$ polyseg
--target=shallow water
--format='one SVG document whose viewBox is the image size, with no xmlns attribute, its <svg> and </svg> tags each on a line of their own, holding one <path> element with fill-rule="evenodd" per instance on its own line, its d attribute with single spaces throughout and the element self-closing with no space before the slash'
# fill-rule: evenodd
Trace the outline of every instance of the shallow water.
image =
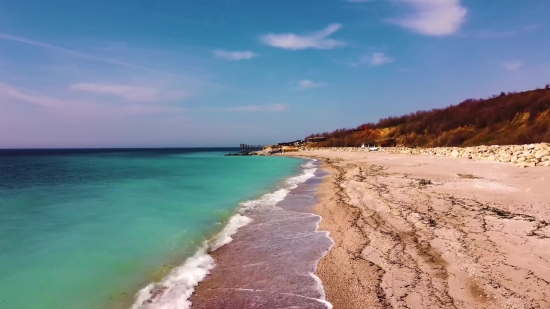
<svg viewBox="0 0 550 309">
<path fill-rule="evenodd" d="M 0 152 L 0 308 L 66 309 L 111 308 L 131 308 L 136 292 L 152 282 L 161 280 L 198 250 L 205 240 L 219 231 L 241 203 L 258 197 L 270 191 L 282 179 L 298 172 L 298 167 L 303 161 L 297 159 L 254 157 L 222 157 L 231 150 L 193 149 L 172 149 L 170 150 L 39 151 Z"/>
<path fill-rule="evenodd" d="M 278 190 L 268 194 L 259 199 L 244 204 L 239 212 L 253 219 L 251 223 L 241 228 L 234 236 L 234 241 L 213 253 L 217 265 L 207 279 L 201 283 L 191 298 L 193 309 L 266 308 L 295 308 L 314 309 L 331 308 L 331 304 L 325 300 L 324 290 L 320 281 L 314 274 L 318 262 L 332 246 L 332 241 L 326 232 L 318 231 L 318 224 L 321 218 L 312 213 L 312 206 L 316 203 L 315 190 L 324 175 L 318 168 L 318 163 L 311 161 L 303 165 L 303 172 L 301 176 L 291 178 L 280 184 Z"/>
</svg>

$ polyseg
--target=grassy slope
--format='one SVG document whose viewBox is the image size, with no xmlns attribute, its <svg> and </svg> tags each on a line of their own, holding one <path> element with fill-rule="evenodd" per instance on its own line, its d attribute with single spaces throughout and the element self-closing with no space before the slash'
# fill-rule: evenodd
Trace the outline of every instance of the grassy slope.
<svg viewBox="0 0 550 309">
<path fill-rule="evenodd" d="M 465 146 L 501 144 L 522 144 L 544 142 L 550 142 L 550 89 L 539 89 L 531 91 L 496 95 L 488 99 L 482 99 L 478 100 L 470 99 L 459 104 L 440 109 L 434 109 L 430 111 L 421 111 L 407 115 L 382 119 L 377 124 L 371 123 L 362 125 L 354 129 L 341 129 L 331 132 L 309 135 L 313 136 L 325 136 L 329 138 L 327 142 L 319 143 L 319 146 L 359 146 L 363 143 L 380 139 L 397 138 L 399 143 L 410 147 Z"/>
</svg>

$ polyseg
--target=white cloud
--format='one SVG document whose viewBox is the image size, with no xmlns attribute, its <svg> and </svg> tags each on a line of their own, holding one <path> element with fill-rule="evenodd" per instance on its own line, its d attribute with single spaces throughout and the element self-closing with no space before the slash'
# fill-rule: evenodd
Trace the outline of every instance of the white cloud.
<svg viewBox="0 0 550 309">
<path fill-rule="evenodd" d="M 460 0 L 394 0 L 397 2 L 408 4 L 415 12 L 406 17 L 391 21 L 403 27 L 422 34 L 432 36 L 444 36 L 453 34 L 460 30 L 461 26 L 465 20 L 468 10 L 462 6 Z"/>
<path fill-rule="evenodd" d="M 516 71 L 522 68 L 524 64 L 520 61 L 511 61 L 513 62 L 509 62 L 503 63 L 503 66 L 506 70 L 511 71 Z"/>
<path fill-rule="evenodd" d="M 119 96 L 129 101 L 140 102 L 151 102 L 181 99 L 188 96 L 187 93 L 180 91 L 160 91 L 160 89 L 151 87 L 144 87 L 132 86 L 117 84 L 89 83 L 79 83 L 71 86 L 71 90 L 76 90 L 94 93 L 114 95 Z"/>
<path fill-rule="evenodd" d="M 215 49 L 214 54 L 217 58 L 235 61 L 242 60 L 248 60 L 258 56 L 259 55 L 251 51 L 230 51 L 220 50 L 216 50 Z"/>
<path fill-rule="evenodd" d="M 97 56 L 90 54 L 67 48 L 38 41 L 32 40 L 28 38 L 16 36 L 5 33 L 0 33 L 0 40 L 7 40 L 56 51 L 72 57 L 90 60 L 128 68 L 150 73 L 162 75 L 175 79 L 180 79 L 213 86 L 253 95 L 257 95 L 258 94 L 248 92 L 240 89 L 225 85 L 216 83 L 190 76 L 177 74 L 152 68 L 123 61 Z"/>
<path fill-rule="evenodd" d="M 321 49 L 331 49 L 336 47 L 346 45 L 344 43 L 327 37 L 339 30 L 343 26 L 340 24 L 334 23 L 329 25 L 323 30 L 307 35 L 299 35 L 291 33 L 281 34 L 274 34 L 272 33 L 262 36 L 261 40 L 264 44 L 280 48 L 292 50 L 298 50 L 310 48 Z"/>
<path fill-rule="evenodd" d="M 395 61 L 395 59 L 386 55 L 383 53 L 379 52 L 375 52 L 370 55 L 364 56 L 358 61 L 353 63 L 351 63 L 351 65 L 356 66 L 364 65 L 375 66 L 379 66 L 390 63 Z"/>
<path fill-rule="evenodd" d="M 30 91 L 22 91 L 15 87 L 5 84 L 0 83 L 0 92 L 6 97 L 20 101 L 26 102 L 43 108 L 47 108 L 52 109 L 65 107 L 67 103 L 63 100 L 29 92 Z"/>
<path fill-rule="evenodd" d="M 297 84 L 297 88 L 301 90 L 318 88 L 325 87 L 329 84 L 322 82 L 315 82 L 311 80 L 299 80 Z"/>
</svg>

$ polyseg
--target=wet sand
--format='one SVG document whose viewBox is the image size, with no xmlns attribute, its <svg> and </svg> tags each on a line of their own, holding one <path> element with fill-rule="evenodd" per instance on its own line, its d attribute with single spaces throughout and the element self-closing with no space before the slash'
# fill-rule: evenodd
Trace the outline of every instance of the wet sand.
<svg viewBox="0 0 550 309">
<path fill-rule="evenodd" d="M 239 229 L 233 237 L 232 242 L 211 253 L 217 265 L 204 280 L 198 285 L 190 299 L 192 309 L 296 308 L 311 309 L 322 309 L 330 307 L 326 302 L 324 292 L 318 278 L 314 275 L 319 259 L 326 254 L 333 242 L 327 237 L 327 233 L 318 231 L 319 216 L 314 214 L 312 208 L 318 201 L 315 197 L 316 189 L 325 173 L 317 171 L 314 177 L 301 184 L 296 188 L 290 190 L 283 200 L 272 204 L 270 200 L 276 200 L 277 191 L 270 197 L 264 197 L 253 207 L 242 209 L 240 213 L 254 220 L 251 223 Z"/>
<path fill-rule="evenodd" d="M 284 154 L 324 159 L 323 169 L 331 174 L 318 189 L 319 202 L 314 211 L 322 217 L 319 228 L 329 232 L 335 243 L 331 250 L 318 264 L 317 274 L 323 282 L 327 300 L 337 308 L 347 309 L 362 308 L 550 308 L 550 169 L 543 167 L 521 169 L 509 164 L 448 158 L 364 152 L 310 151 Z"/>
</svg>

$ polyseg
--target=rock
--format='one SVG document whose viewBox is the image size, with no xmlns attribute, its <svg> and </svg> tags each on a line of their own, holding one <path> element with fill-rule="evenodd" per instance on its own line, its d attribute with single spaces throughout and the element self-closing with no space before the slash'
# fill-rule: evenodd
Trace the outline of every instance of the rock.
<svg viewBox="0 0 550 309">
<path fill-rule="evenodd" d="M 538 150 L 534 155 L 535 158 L 537 159 L 541 159 L 543 157 L 550 156 L 550 151 L 546 150 Z"/>
<path fill-rule="evenodd" d="M 397 147 L 381 147 L 378 151 L 387 153 L 404 154 L 425 155 L 442 157 L 465 158 L 476 160 L 481 160 L 494 161 L 514 164 L 519 167 L 550 166 L 550 143 L 541 143 L 539 144 L 521 145 L 501 146 L 497 145 L 489 146 L 480 146 L 463 148 L 455 147 L 417 148 Z M 354 152 L 367 151 L 357 147 L 343 147 L 325 148 L 316 148 L 322 150 L 331 150 L 341 152 Z M 297 149 L 303 151 L 306 149 Z"/>
</svg>

